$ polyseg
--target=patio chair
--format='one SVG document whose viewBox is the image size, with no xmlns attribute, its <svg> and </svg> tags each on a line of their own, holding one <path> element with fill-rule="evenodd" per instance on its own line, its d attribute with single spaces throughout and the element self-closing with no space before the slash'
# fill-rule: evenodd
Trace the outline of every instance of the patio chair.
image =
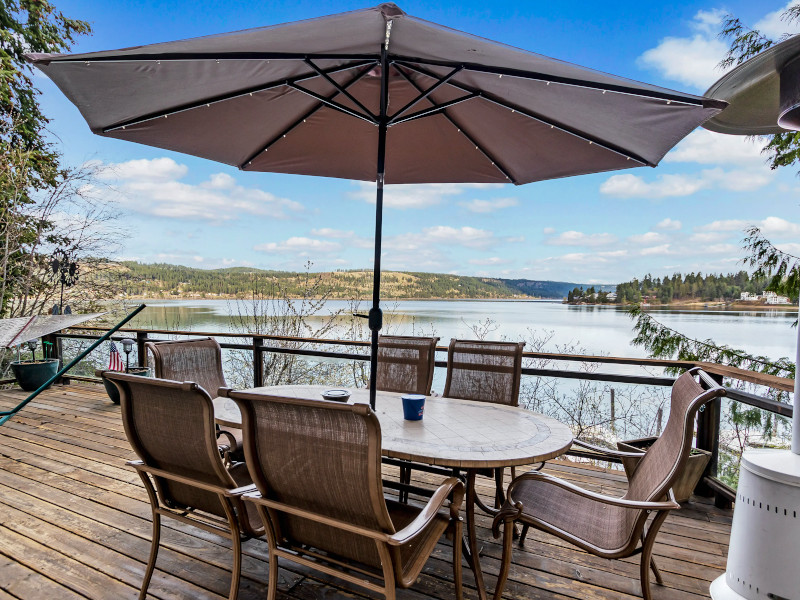
<svg viewBox="0 0 800 600">
<path fill-rule="evenodd" d="M 151 550 L 139 598 L 144 600 L 154 570 L 160 543 L 161 517 L 167 516 L 232 540 L 234 554 L 229 600 L 237 599 L 241 569 L 241 541 L 264 534 L 255 510 L 249 513 L 240 495 L 254 489 L 244 463 L 224 464 L 217 445 L 212 398 L 197 383 L 161 380 L 108 371 L 106 375 L 120 390 L 122 420 L 127 438 L 140 460 L 128 462 L 139 474 L 151 503 L 153 526 Z"/>
<path fill-rule="evenodd" d="M 242 413 L 247 464 L 258 491 L 244 495 L 244 500 L 255 503 L 264 522 L 269 548 L 269 579 L 268 600 L 275 600 L 278 580 L 278 559 L 283 558 L 337 577 L 383 595 L 389 600 L 395 599 L 396 587 L 407 588 L 414 583 L 444 532 L 453 533 L 453 569 L 457 600 L 461 600 L 461 540 L 462 522 L 459 513 L 464 493 L 463 483 L 452 477 L 444 480 L 423 508 L 384 499 L 381 478 L 381 433 L 378 418 L 367 404 L 353 404 L 315 400 L 301 400 L 221 389 L 222 394 L 236 401 Z"/>
<path fill-rule="evenodd" d="M 155 342 L 145 342 L 145 348 L 153 356 L 153 364 L 156 378 L 177 381 L 193 381 L 215 398 L 218 388 L 228 387 L 223 373 L 221 348 L 217 341 L 209 337 L 196 339 Z M 218 437 L 225 437 L 231 449 L 230 459 L 235 462 L 243 461 L 241 429 L 217 426 Z"/>
<path fill-rule="evenodd" d="M 530 472 L 514 479 L 509 486 L 505 503 L 493 522 L 494 537 L 500 537 L 499 526 L 504 525 L 503 555 L 494 600 L 500 600 L 508 576 L 511 558 L 513 524 L 520 521 L 524 526 L 519 542 L 521 547 L 530 526 L 557 536 L 597 556 L 613 559 L 626 557 L 641 553 L 640 572 L 642 595 L 645 600 L 652 599 L 649 581 L 651 568 L 659 584 L 664 583 L 652 557 L 656 535 L 671 509 L 680 509 L 671 489 L 690 453 L 694 430 L 694 419 L 699 408 L 707 402 L 725 395 L 725 390 L 697 367 L 680 376 L 672 386 L 670 415 L 663 433 L 644 455 L 601 449 L 580 441 L 579 445 L 620 457 L 634 455 L 642 457 L 629 480 L 628 491 L 620 499 L 589 491 L 556 477 L 540 472 Z M 647 526 L 651 513 L 654 517 Z"/>
<path fill-rule="evenodd" d="M 449 347 L 448 356 L 447 376 L 443 396 L 518 407 L 524 342 L 508 342 L 465 340 L 452 339 Z M 498 468 L 479 472 L 480 474 L 495 478 L 495 508 L 500 508 L 504 497 L 504 469 Z M 478 499 L 478 504 L 485 511 L 490 512 Z M 512 478 L 516 475 L 515 468 L 511 467 Z"/>
<path fill-rule="evenodd" d="M 382 391 L 430 396 L 435 364 L 435 352 L 439 337 L 383 336 L 379 336 L 378 348 L 377 390 Z M 412 464 L 405 465 L 406 461 L 395 459 L 384 459 L 385 463 L 398 466 L 400 471 L 399 480 L 402 486 L 410 485 Z M 401 487 L 398 493 L 401 502 L 407 502 L 408 497 L 407 491 Z"/>
<path fill-rule="evenodd" d="M 434 371 L 435 355 L 436 346 L 440 338 L 433 337 L 387 336 L 381 335 L 378 342 L 378 361 L 376 389 L 382 391 L 415 394 L 430 395 Z"/>
</svg>

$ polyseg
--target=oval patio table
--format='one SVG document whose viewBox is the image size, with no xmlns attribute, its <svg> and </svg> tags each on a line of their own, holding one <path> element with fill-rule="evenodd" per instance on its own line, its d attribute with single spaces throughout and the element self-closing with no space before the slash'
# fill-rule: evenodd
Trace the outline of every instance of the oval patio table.
<svg viewBox="0 0 800 600">
<path fill-rule="evenodd" d="M 553 419 L 521 408 L 445 397 L 426 397 L 423 420 L 407 422 L 403 417 L 401 394 L 378 391 L 375 411 L 381 426 L 382 454 L 387 457 L 465 470 L 467 475 L 465 511 L 467 536 L 465 552 L 474 574 L 479 597 L 484 600 L 486 593 L 478 557 L 478 546 L 474 514 L 476 500 L 475 477 L 478 470 L 531 464 L 555 458 L 568 450 L 574 438 L 567 426 Z M 321 398 L 321 393 L 330 387 L 287 385 L 253 388 L 245 391 L 292 398 Z M 215 418 L 220 425 L 241 427 L 241 415 L 235 402 L 226 398 L 216 398 L 214 402 Z M 350 403 L 370 403 L 367 389 L 351 389 Z"/>
</svg>

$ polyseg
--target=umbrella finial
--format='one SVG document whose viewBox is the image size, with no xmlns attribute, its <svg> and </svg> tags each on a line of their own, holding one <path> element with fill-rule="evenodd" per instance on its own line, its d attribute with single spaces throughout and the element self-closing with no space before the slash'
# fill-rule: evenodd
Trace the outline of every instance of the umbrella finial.
<svg viewBox="0 0 800 600">
<path fill-rule="evenodd" d="M 394 3 L 384 3 L 380 5 L 379 4 L 378 8 L 384 17 L 387 20 L 401 16 L 407 14 Z"/>
</svg>

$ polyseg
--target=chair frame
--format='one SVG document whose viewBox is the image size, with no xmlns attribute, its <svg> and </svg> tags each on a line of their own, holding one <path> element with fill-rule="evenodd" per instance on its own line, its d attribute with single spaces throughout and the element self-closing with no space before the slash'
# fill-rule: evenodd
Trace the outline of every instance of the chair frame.
<svg viewBox="0 0 800 600">
<path fill-rule="evenodd" d="M 659 585 L 664 585 L 661 575 L 655 564 L 652 553 L 656 537 L 670 511 L 682 508 L 676 501 L 671 486 L 684 464 L 689 452 L 694 429 L 694 418 L 686 418 L 684 433 L 684 451 L 662 484 L 652 495 L 666 499 L 659 501 L 640 501 L 613 497 L 589 491 L 554 476 L 536 471 L 529 472 L 514 479 L 509 486 L 504 504 L 493 520 L 492 531 L 495 538 L 500 536 L 500 524 L 503 523 L 503 555 L 493 600 L 501 600 L 510 569 L 514 524 L 519 521 L 525 526 L 518 542 L 523 546 L 528 527 L 532 526 L 558 537 L 594 555 L 611 559 L 621 558 L 641 554 L 640 567 L 640 577 L 643 600 L 652 600 L 650 585 L 650 571 L 652 570 Z M 639 511 L 627 543 L 619 548 L 602 548 L 583 539 L 577 535 L 560 529 L 523 512 L 523 504 L 513 500 L 514 487 L 527 480 L 538 481 L 557 486 L 580 496 L 603 504 Z M 703 404 L 726 395 L 725 389 L 699 368 L 695 367 L 683 375 L 697 375 L 702 385 L 709 387 L 693 399 L 687 410 L 688 415 L 693 415 Z M 629 453 L 602 448 L 575 440 L 575 444 L 617 458 L 632 456 L 642 457 L 645 453 Z"/>
<path fill-rule="evenodd" d="M 450 496 L 448 532 L 453 534 L 453 571 L 457 600 L 462 600 L 462 548 L 463 520 L 459 513 L 464 496 L 464 484 L 453 476 L 442 482 L 418 516 L 402 530 L 390 533 L 357 525 L 263 497 L 259 491 L 233 490 L 232 494 L 242 493 L 243 499 L 256 505 L 265 528 L 269 551 L 269 575 L 268 600 L 276 600 L 280 557 L 341 579 L 371 591 L 383 594 L 386 600 L 395 600 L 397 586 L 404 589 L 413 585 L 439 539 L 431 538 L 426 542 L 410 565 L 402 565 L 399 547 L 412 542 L 426 530 Z M 282 512 L 346 531 L 374 541 L 381 563 L 382 572 L 377 572 L 367 566 L 346 562 L 310 549 L 287 544 L 280 534 L 276 514 Z M 221 389 L 220 395 L 231 398 L 239 404 L 245 436 L 245 456 L 257 486 L 263 475 L 257 467 L 255 429 L 248 406 L 244 401 L 257 401 L 265 399 L 265 395 Z M 268 396 L 270 401 L 306 406 L 318 406 L 323 402 L 332 410 L 346 410 L 367 416 L 369 453 L 380 455 L 380 424 L 368 404 L 343 404 L 335 402 Z M 371 495 L 374 510 L 386 509 L 380 482 L 380 460 L 369 464 L 369 481 L 377 486 Z"/>
<path fill-rule="evenodd" d="M 161 517 L 165 516 L 231 540 L 234 554 L 229 600 L 236 600 L 240 583 L 242 558 L 241 547 L 242 541 L 263 535 L 263 529 L 254 527 L 249 520 L 241 496 L 256 489 L 254 485 L 238 487 L 225 466 L 216 442 L 213 407 L 210 396 L 203 388 L 195 383 L 150 379 L 146 383 L 162 387 L 199 392 L 207 397 L 208 402 L 203 404 L 203 419 L 205 423 L 205 433 L 209 442 L 206 446 L 217 473 L 221 478 L 230 480 L 230 487 L 211 484 L 148 465 L 142 460 L 129 461 L 125 464 L 135 469 L 141 480 L 149 498 L 152 515 L 152 535 L 151 548 L 139 598 L 145 600 L 154 571 L 160 546 L 161 528 Z M 170 507 L 163 502 L 157 478 L 162 478 L 216 494 L 225 514 L 225 518 L 199 511 L 193 513 L 191 508 L 179 509 Z M 135 431 L 131 428 L 132 410 L 127 382 L 142 383 L 141 377 L 111 371 L 107 376 L 120 390 L 122 419 L 127 438 L 138 456 L 147 456 L 146 452 Z"/>
</svg>

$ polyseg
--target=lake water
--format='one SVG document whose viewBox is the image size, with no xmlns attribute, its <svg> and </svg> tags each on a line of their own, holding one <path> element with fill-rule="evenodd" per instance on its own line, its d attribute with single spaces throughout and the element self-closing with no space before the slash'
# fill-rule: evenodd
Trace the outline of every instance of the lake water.
<svg viewBox="0 0 800 600">
<path fill-rule="evenodd" d="M 552 336 L 545 350 L 554 351 L 569 346 L 577 353 L 640 357 L 647 355 L 642 349 L 631 345 L 633 322 L 624 310 L 605 306 L 572 306 L 550 301 L 404 301 L 384 303 L 386 331 L 393 334 L 439 335 L 444 345 L 452 338 L 475 338 L 472 327 L 484 327 L 488 332 L 485 339 L 531 339 L 531 332 L 535 337 Z M 797 331 L 790 326 L 797 316 L 794 311 L 763 310 L 752 311 L 660 309 L 651 311 L 651 315 L 663 324 L 696 339 L 713 341 L 769 358 L 794 357 Z M 233 316 L 247 307 L 247 301 L 223 300 L 146 300 L 148 308 L 132 322 L 132 326 L 149 328 L 220 332 L 235 331 Z M 345 301 L 329 301 L 309 323 L 322 323 L 324 316 L 342 310 L 349 313 L 351 308 Z M 367 302 L 361 302 L 359 312 L 366 312 L 369 307 Z M 345 336 L 343 328 L 330 337 Z"/>
</svg>

